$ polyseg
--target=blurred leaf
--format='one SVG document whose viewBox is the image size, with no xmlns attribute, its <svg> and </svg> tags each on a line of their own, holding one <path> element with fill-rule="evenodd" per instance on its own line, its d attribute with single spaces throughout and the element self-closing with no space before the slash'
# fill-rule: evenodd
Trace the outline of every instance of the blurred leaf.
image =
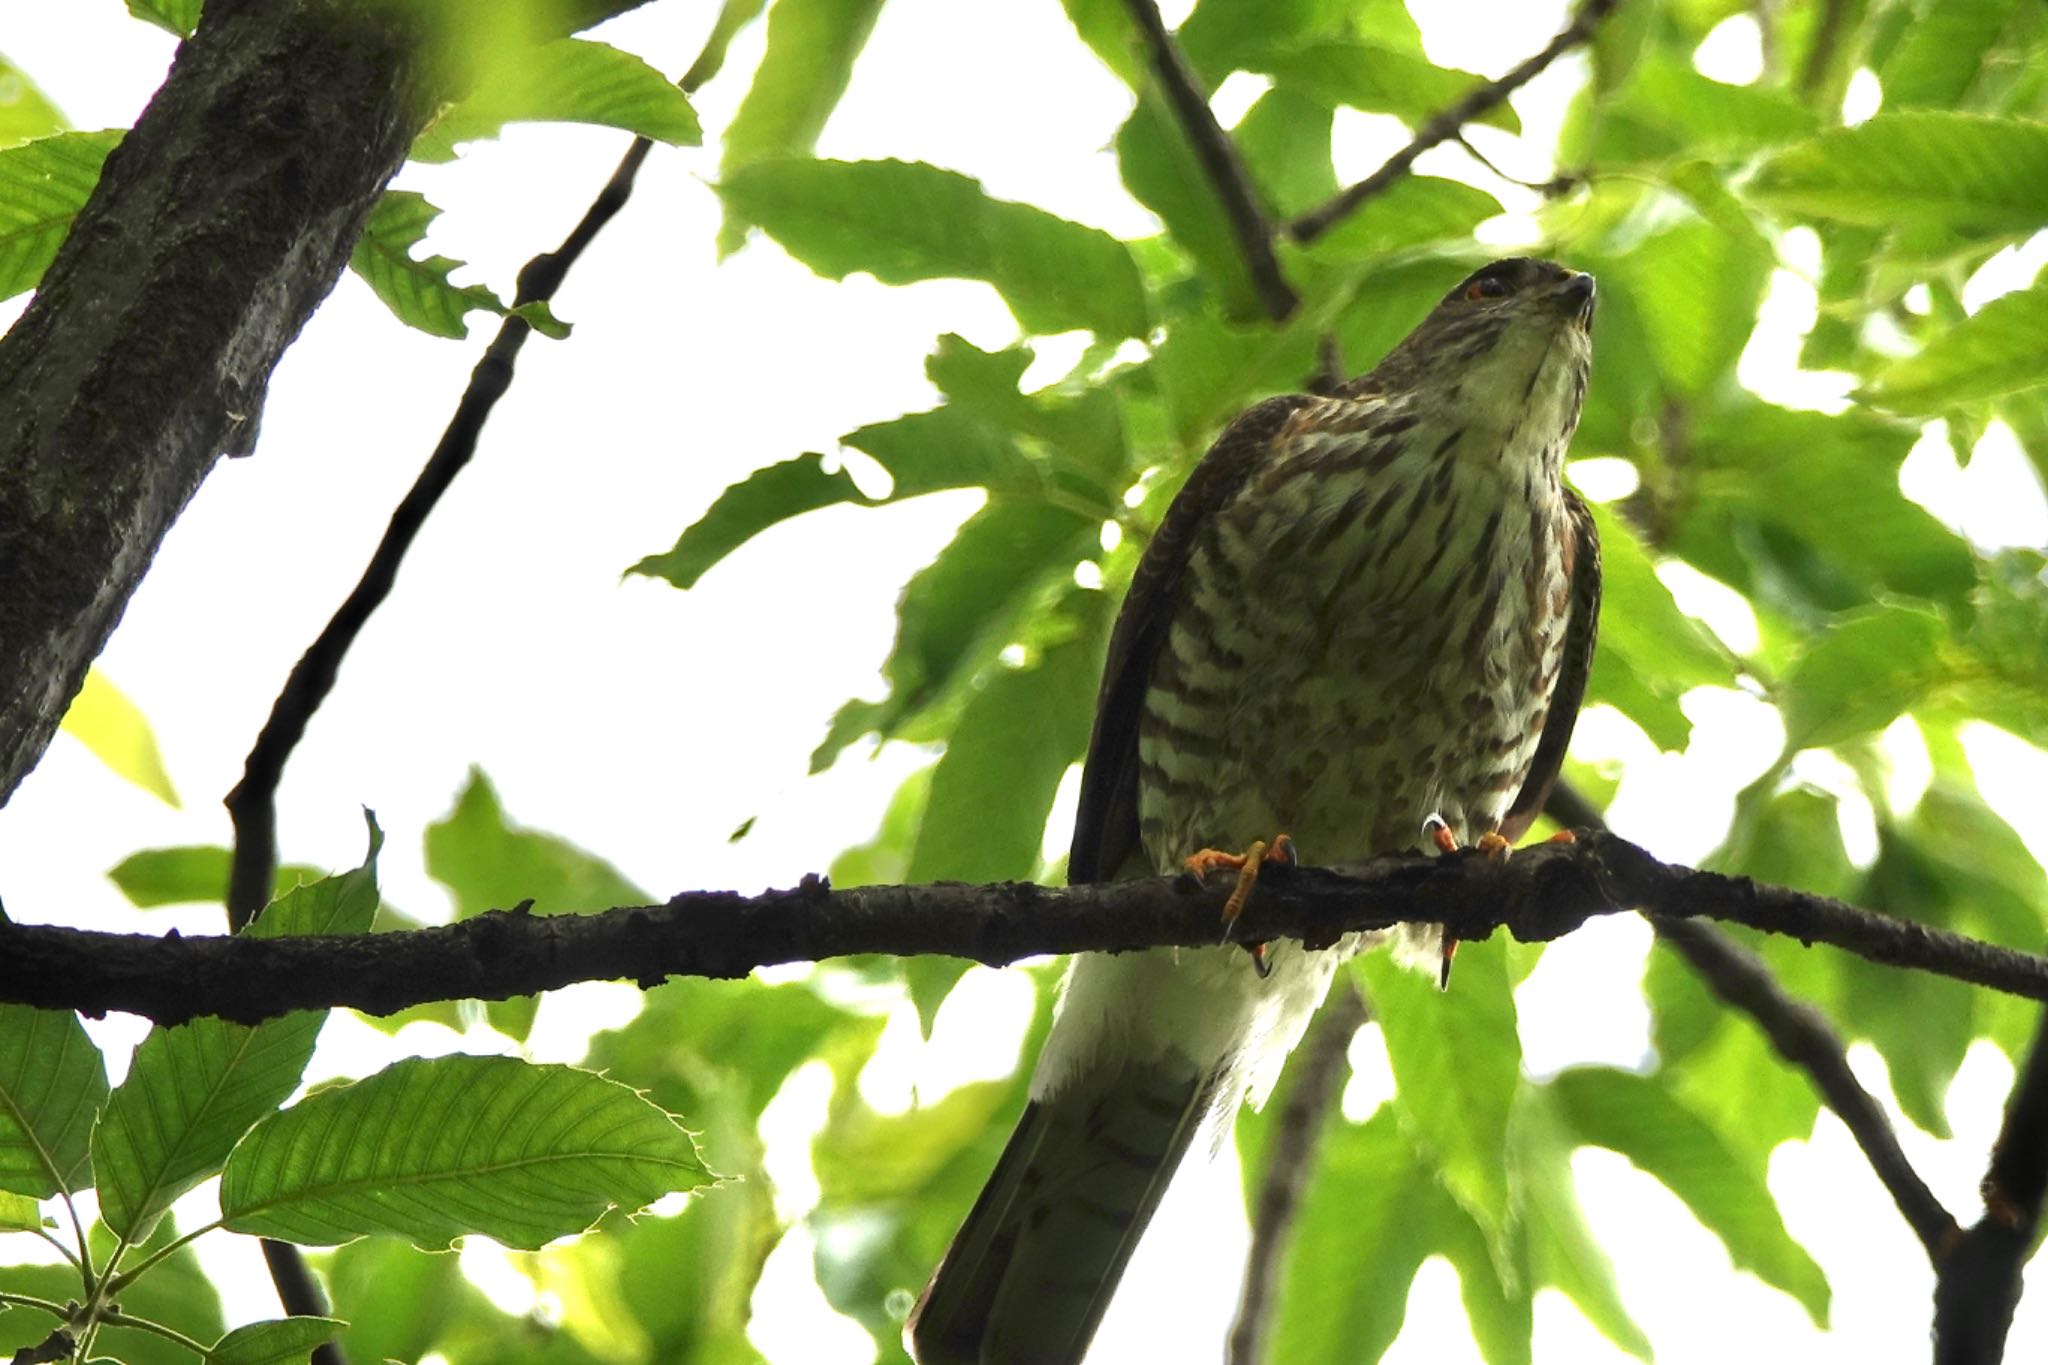
<svg viewBox="0 0 2048 1365">
<path fill-rule="evenodd" d="M 440 210 L 418 193 L 388 189 L 373 208 L 350 258 L 350 266 L 403 323 L 433 335 L 456 340 L 468 337 L 467 313 L 477 310 L 505 314 L 506 304 L 482 283 L 456 287 L 448 277 L 464 264 L 439 254 L 417 259 L 414 254 Z"/>
<path fill-rule="evenodd" d="M 853 68 L 879 13 L 882 0 L 777 0 L 768 16 L 765 51 L 750 88 L 723 134 L 720 178 L 727 182 L 743 167 L 762 161 L 809 155 L 849 82 Z M 751 211 L 728 195 L 725 199 L 726 218 L 718 239 L 721 256 L 742 245 Z"/>
<path fill-rule="evenodd" d="M 1221 427 L 1251 403 L 1275 392 L 1295 392 L 1316 366 L 1316 338 L 1313 329 L 1238 326 L 1208 313 L 1181 318 L 1155 351 L 1151 367 L 1165 401 L 1176 441 L 1193 454 L 1205 447 Z"/>
<path fill-rule="evenodd" d="M 2011 0 L 1925 0 L 1912 6 L 1912 21 L 1903 26 L 1900 39 L 1877 69 L 1887 110 L 1923 108 L 1956 109 L 1982 70 L 1988 52 L 2015 10 Z"/>
<path fill-rule="evenodd" d="M 828 870 L 828 879 L 835 888 L 846 889 L 862 886 L 904 883 L 911 850 L 930 790 L 933 764 L 914 771 L 892 795 L 874 837 L 865 843 L 847 847 L 834 860 Z"/>
<path fill-rule="evenodd" d="M 1652 1360 L 1652 1344 L 1622 1303 L 1612 1264 L 1584 1222 L 1570 1164 L 1575 1145 L 1548 1086 L 1526 1086 L 1519 1096 L 1514 1132 L 1521 1197 L 1532 1272 L 1538 1282 L 1557 1286 L 1601 1333 L 1620 1348 L 1646 1362 Z"/>
<path fill-rule="evenodd" d="M 637 1209 L 672 1191 L 696 1188 L 711 1181 L 688 1134 L 673 1118 L 626 1087 L 588 1072 L 497 1057 L 408 1058 L 363 1081 L 315 1094 L 255 1126 L 236 1149 L 223 1170 L 220 1198 L 224 1224 L 235 1231 L 327 1246 L 377 1232 L 399 1235 L 426 1249 L 439 1249 L 466 1232 L 480 1232 L 515 1248 L 532 1249 L 589 1227 L 609 1208 Z"/>
<path fill-rule="evenodd" d="M 460 1296 L 478 1292 L 463 1279 L 457 1256 L 423 1254 L 401 1239 L 385 1236 L 366 1237 L 336 1249 L 327 1263 L 325 1277 L 336 1314 L 349 1323 L 339 1338 L 341 1349 L 351 1361 L 416 1360 L 434 1347 Z"/>
<path fill-rule="evenodd" d="M 58 133 L 0 151 L 0 299 L 6 299 L 35 287 L 70 229 L 71 221 L 95 188 L 104 160 L 123 135 L 120 130 Z"/>
<path fill-rule="evenodd" d="M 190 37 L 196 28 L 201 14 L 202 0 L 126 0 L 131 14 L 155 24 L 182 38 Z"/>
<path fill-rule="evenodd" d="M 1178 44 L 1195 70 L 1213 86 L 1232 70 L 1255 70 L 1258 57 L 1276 47 L 1294 47 L 1315 39 L 1345 37 L 1354 32 L 1370 34 L 1376 41 L 1404 56 L 1421 56 L 1419 32 L 1400 0 L 1200 0 L 1175 34 Z"/>
<path fill-rule="evenodd" d="M 152 728 L 139 708 L 95 667 L 89 670 L 81 687 L 64 715 L 60 728 L 80 741 L 113 772 L 176 809 L 181 805 L 165 768 Z"/>
<path fill-rule="evenodd" d="M 501 55 L 466 97 L 443 111 L 414 142 L 411 159 L 428 162 L 452 160 L 458 143 L 496 136 L 506 123 L 526 121 L 570 122 L 612 127 L 673 145 L 696 146 L 703 138 L 697 117 L 684 92 L 641 58 L 606 44 L 586 39 L 569 38 L 518 47 Z"/>
<path fill-rule="evenodd" d="M 340 1320 L 322 1317 L 295 1316 L 287 1319 L 254 1322 L 234 1329 L 216 1343 L 207 1358 L 209 1365 L 285 1365 L 305 1359 L 312 1348 L 335 1338 L 348 1325 Z"/>
<path fill-rule="evenodd" d="M 1271 76 L 1280 88 L 1300 91 L 1328 104 L 1393 115 L 1417 126 L 1469 94 L 1485 80 L 1471 73 L 1438 66 L 1422 55 L 1364 38 L 1315 41 L 1292 46 L 1274 46 L 1247 56 L 1247 68 Z M 1519 133 L 1520 122 L 1510 105 L 1502 102 L 1475 121 Z"/>
<path fill-rule="evenodd" d="M 1829 1292 L 1824 1273 L 1786 1231 L 1759 1166 L 1752 1170 L 1699 1118 L 1682 1107 L 1654 1080 L 1610 1068 L 1581 1067 L 1561 1072 L 1549 1086 L 1579 1140 L 1615 1151 L 1664 1184 L 1724 1243 L 1734 1264 L 1800 1301 L 1818 1326 L 1826 1326 Z"/>
<path fill-rule="evenodd" d="M 1440 992 L 1429 976 L 1395 962 L 1389 953 L 1368 953 L 1354 959 L 1366 982 L 1376 1018 L 1380 1021 L 1397 1086 L 1394 1105 L 1404 1128 L 1454 1198 L 1484 1228 L 1497 1263 L 1505 1256 L 1511 1222 L 1508 1124 L 1520 1073 L 1521 1052 L 1514 1002 L 1507 973 L 1504 935 L 1460 945 L 1449 992 Z"/>
<path fill-rule="evenodd" d="M 1462 183 L 1434 177 L 1409 175 L 1402 178 L 1323 234 L 1306 252 L 1325 264 L 1354 263 L 1437 242 L 1463 247 L 1477 225 L 1503 212 L 1502 205 L 1491 193 Z M 1380 350 L 1385 350 L 1419 320 L 1467 266 L 1463 261 L 1424 262 L 1417 289 L 1428 301 Z M 1378 266 L 1360 291 L 1368 306 L 1383 306 L 1383 285 L 1407 278 L 1407 272 Z M 1407 303 L 1406 290 L 1395 289 L 1405 309 Z"/>
<path fill-rule="evenodd" d="M 1972 238 L 1998 238 L 2028 233 L 2048 222 L 2048 124 L 1962 113 L 1918 111 L 1877 114 L 1862 125 L 1834 130 L 1780 152 L 1766 162 L 1748 188 L 1752 196 L 1769 205 L 1794 212 L 1876 226 L 1927 225 Z"/>
<path fill-rule="evenodd" d="M 251 1027 L 208 1016 L 174 1028 L 153 1027 L 136 1051 L 126 1078 L 111 1094 L 91 1142 L 103 1219 L 123 1237 L 140 1242 L 176 1199 L 218 1170 L 235 1144 L 254 1123 L 277 1109 L 299 1084 L 327 1012 L 301 1011 Z M 383 836 L 372 820 L 365 864 L 345 874 L 297 887 L 272 904 L 242 932 L 246 937 L 368 933 L 380 901 L 375 865 Z"/>
<path fill-rule="evenodd" d="M 1611 504 L 1590 504 L 1601 544 L 1602 596 L 1599 649 L 1611 648 L 1624 655 L 1638 672 L 1676 694 L 1700 685 L 1730 686 L 1736 680 L 1728 653 L 1696 619 L 1684 613 L 1656 572 L 1654 557 L 1633 527 L 1616 514 Z"/>
<path fill-rule="evenodd" d="M 1061 0 L 1062 6 L 1078 37 L 1118 78 L 1135 88 L 1142 79 L 1143 65 L 1139 50 L 1139 41 L 1122 0 Z"/>
<path fill-rule="evenodd" d="M 68 125 L 62 114 L 19 66 L 0 56 L 0 149 L 65 131 Z"/>
<path fill-rule="evenodd" d="M 143 850 L 131 854 L 106 874 L 132 905 L 144 909 L 176 904 L 222 902 L 231 869 L 232 851 L 221 846 L 189 845 Z M 273 897 L 282 896 L 300 884 L 321 879 L 322 870 L 301 864 L 281 864 L 275 875 Z"/>
<path fill-rule="evenodd" d="M 916 161 L 755 161 L 727 174 L 717 189 L 728 206 L 767 231 L 790 253 L 820 274 L 836 280 L 862 270 L 891 285 L 943 277 L 977 279 L 995 286 L 1027 332 L 1054 333 L 1082 327 L 1113 336 L 1141 336 L 1148 327 L 1146 302 L 1137 269 L 1123 243 L 1105 233 L 1057 217 L 1031 206 L 991 198 L 969 177 Z"/>
<path fill-rule="evenodd" d="M 1940 618 L 1926 611 L 1900 606 L 1878 607 L 1841 621 L 1801 656 L 1784 682 L 1782 694 L 1788 749 L 1823 747 L 1883 728 L 1946 677 L 1938 655 L 1946 631 Z"/>
<path fill-rule="evenodd" d="M 213 1342 L 225 1331 L 217 1293 L 188 1246 L 169 1254 L 146 1274 L 122 1288 L 118 1305 L 126 1315 L 166 1326 L 198 1341 Z M 127 1365 L 193 1365 L 194 1356 L 181 1345 L 158 1335 L 130 1327 L 105 1327 L 96 1338 L 96 1359 Z M 78 1272 L 68 1265 L 0 1265 L 0 1284 L 9 1290 L 63 1303 L 84 1299 Z M 42 1342 L 57 1324 L 49 1316 L 24 1308 L 0 1312 L 0 1352 L 11 1353 Z M 95 1265 L 106 1266 L 114 1248 L 114 1238 L 103 1225 L 93 1224 L 88 1231 Z M 134 1261 L 166 1249 L 176 1232 L 168 1218 L 148 1244 L 128 1250 Z"/>
<path fill-rule="evenodd" d="M 30 1231 L 54 1224 L 53 1220 L 44 1218 L 41 1214 L 37 1200 L 29 1196 L 0 1191 L 0 1231 Z"/>
<path fill-rule="evenodd" d="M 1951 406 L 1982 401 L 2048 383 L 2048 282 L 1992 300 L 1976 313 L 1932 340 L 1917 354 L 1903 358 L 1880 370 L 1857 396 L 1876 405 L 1911 415 L 1934 415 Z"/>
<path fill-rule="evenodd" d="M 108 1093 L 104 1062 L 73 1012 L 32 1009 L 22 1005 L 0 1003 L 0 1190 L 42 1199 L 91 1185 L 89 1138 L 97 1113 Z"/>
<path fill-rule="evenodd" d="M 1645 54 L 1609 97 L 1596 101 L 1583 93 L 1561 134 L 1558 160 L 1566 165 L 1626 166 L 1683 157 L 1748 157 L 1758 149 L 1807 135 L 1819 127 L 1815 114 L 1784 93 L 1761 84 L 1734 87 L 1698 74 L 1689 57 L 1666 50 Z M 1644 0 L 1637 0 L 1628 7 L 1654 8 Z"/>
<path fill-rule="evenodd" d="M 1202 290 L 1214 297 L 1219 312 L 1233 319 L 1246 320 L 1264 317 L 1228 217 L 1210 185 L 1199 159 L 1155 83 L 1149 81 L 1141 90 L 1135 109 L 1116 134 L 1114 145 L 1123 183 L 1133 197 L 1160 219 L 1171 239 L 1194 262 Z M 1177 256 L 1173 260 L 1175 276 L 1186 268 Z"/>
<path fill-rule="evenodd" d="M 1735 236 L 1708 222 L 1685 223 L 1644 239 L 1601 273 L 1634 296 L 1658 367 L 1674 387 L 1688 395 L 1699 395 L 1731 371 L 1754 328 L 1773 260 L 1769 251 L 1755 236 Z"/>
<path fill-rule="evenodd" d="M 1288 89 L 1275 88 L 1260 97 L 1231 131 L 1264 202 L 1276 216 L 1285 217 L 1303 212 L 1335 194 L 1339 188 L 1332 164 L 1331 141 L 1334 111 L 1329 104 Z"/>
<path fill-rule="evenodd" d="M 649 903 L 653 899 L 606 861 L 554 835 L 523 828 L 510 821 L 493 787 L 480 769 L 471 768 L 469 781 L 448 816 L 425 829 L 425 864 L 428 874 L 448 888 L 454 900 L 458 921 L 495 909 L 509 909 L 530 899 L 533 913 L 570 913 Z M 538 997 L 526 996 L 486 1002 L 485 1010 L 494 1028 L 523 1041 L 531 1027 Z"/>
<path fill-rule="evenodd" d="M 1039 619 L 1052 594 L 1063 594 L 1071 584 L 1074 565 L 1096 547 L 1100 524 L 1063 509 L 1035 502 L 993 500 L 967 521 L 936 560 L 911 580 L 898 604 L 898 634 L 882 669 L 891 689 L 882 702 L 852 701 L 842 708 L 812 759 L 813 772 L 824 769 L 848 743 L 871 731 L 886 739 L 900 737 L 935 707 L 960 700 L 967 688 L 1007 645 L 1019 639 L 1023 623 Z"/>
</svg>

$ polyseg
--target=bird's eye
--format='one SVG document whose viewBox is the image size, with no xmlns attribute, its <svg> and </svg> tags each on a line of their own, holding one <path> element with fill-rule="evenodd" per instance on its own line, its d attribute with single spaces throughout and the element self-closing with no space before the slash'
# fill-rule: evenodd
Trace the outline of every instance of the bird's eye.
<svg viewBox="0 0 2048 1365">
<path fill-rule="evenodd" d="M 1504 297 L 1509 291 L 1505 282 L 1497 277 L 1487 276 L 1471 281 L 1465 292 L 1465 297 L 1471 301 Z"/>
</svg>

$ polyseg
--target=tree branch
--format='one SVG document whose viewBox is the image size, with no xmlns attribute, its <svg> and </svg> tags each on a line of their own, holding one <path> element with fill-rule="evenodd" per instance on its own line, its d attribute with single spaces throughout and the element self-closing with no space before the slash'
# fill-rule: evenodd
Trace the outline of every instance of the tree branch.
<svg viewBox="0 0 2048 1365">
<path fill-rule="evenodd" d="M 2044 1013 L 2008 1103 L 2007 1112 L 1981 1187 L 1985 1213 L 1967 1232 L 1960 1232 L 1937 1260 L 1934 1333 L 1936 1365 L 1995 1365 L 2003 1358 L 2006 1339 L 2021 1292 L 2021 1272 L 2031 1252 L 2048 1190 L 2048 1011 Z"/>
<path fill-rule="evenodd" d="M 1408 144 L 1367 177 L 1340 192 L 1325 203 L 1297 217 L 1287 225 L 1287 232 L 1298 242 L 1309 244 L 1404 175 L 1423 152 L 1458 136 L 1464 126 L 1494 108 L 1552 64 L 1563 53 L 1589 40 L 1600 22 L 1616 7 L 1620 0 L 1585 0 L 1575 17 L 1544 48 L 1496 80 L 1486 82 L 1424 123 Z"/>
<path fill-rule="evenodd" d="M 1226 1365 L 1258 1365 L 1264 1358 L 1271 1315 L 1276 1304 L 1280 1273 L 1304 1192 L 1312 1177 L 1321 1134 L 1331 1115 L 1337 1111 L 1348 1075 L 1347 1050 L 1352 1038 L 1371 1016 L 1354 981 L 1343 977 L 1333 999 L 1320 1011 L 1304 1046 L 1290 1061 L 1288 1087 L 1274 1119 L 1265 1170 L 1252 1208 L 1251 1239 L 1237 1313 L 1226 1344 Z"/>
<path fill-rule="evenodd" d="M 514 997 L 586 980 L 627 979 L 651 986 L 674 974 L 736 979 L 758 967 L 864 953 L 953 955 L 997 966 L 1038 954 L 1215 944 L 1226 886 L 1164 878 L 1056 889 L 1033 884 L 882 886 L 833 891 L 820 879 L 753 897 L 727 892 L 688 892 L 663 905 L 544 917 L 499 910 L 445 927 L 356 937 L 152 937 L 0 923 L 0 1000 L 98 1014 L 117 1009 L 172 1024 L 207 1014 L 250 1023 L 300 1009 L 344 1006 L 384 1015 L 433 999 Z M 1483 939 L 1502 926 L 1526 942 L 1559 938 L 1592 916 L 1637 907 L 1674 916 L 1716 918 L 1842 947 L 1877 962 L 1926 970 L 2035 999 L 2048 1000 L 2048 960 L 1783 888 L 1663 863 L 1612 834 L 1588 832 L 1577 845 L 1540 845 L 1501 863 L 1469 851 L 1446 856 L 1388 855 L 1338 869 L 1269 867 L 1236 927 L 1245 942 L 1287 937 L 1327 943 L 1344 934 L 1408 921 L 1442 923 L 1459 939 Z"/>
<path fill-rule="evenodd" d="M 1164 22 L 1154 0 L 1127 0 L 1127 9 L 1145 38 L 1152 68 L 1182 130 L 1191 145 L 1221 205 L 1263 310 L 1275 322 L 1288 318 L 1299 301 L 1286 279 L 1274 250 L 1275 231 L 1235 143 L 1217 121 L 1195 75 Z"/>
<path fill-rule="evenodd" d="M 524 318 L 508 314 L 478 364 L 450 422 L 414 484 L 393 513 L 387 530 L 354 589 L 291 671 L 246 761 L 243 777 L 225 799 L 236 833 L 227 902 L 231 926 L 237 929 L 258 914 L 270 897 L 277 859 L 275 795 L 286 762 L 335 683 L 342 661 L 365 625 L 393 588 L 401 563 L 428 516 L 473 455 L 485 422 L 510 385 L 516 358 L 532 330 Z M 594 237 L 625 204 L 652 143 L 643 138 L 633 143 L 580 222 L 557 249 L 534 257 L 520 272 L 516 304 L 548 301 Z"/>
</svg>

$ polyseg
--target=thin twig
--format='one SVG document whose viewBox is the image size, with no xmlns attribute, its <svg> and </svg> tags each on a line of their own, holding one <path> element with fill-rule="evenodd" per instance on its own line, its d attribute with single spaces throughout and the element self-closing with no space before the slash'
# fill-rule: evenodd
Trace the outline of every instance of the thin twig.
<svg viewBox="0 0 2048 1365">
<path fill-rule="evenodd" d="M 386 533 L 353 591 L 291 671 L 247 760 L 243 777 L 226 799 L 236 834 L 227 904 L 232 925 L 238 928 L 253 918 L 269 900 L 277 860 L 275 794 L 287 760 L 335 683 L 342 661 L 372 614 L 390 594 L 403 560 L 424 522 L 474 452 L 484 424 L 511 382 L 514 361 L 532 329 L 523 317 L 508 314 L 478 365 L 449 425 L 419 476 L 391 517 Z M 599 230 L 622 208 L 651 143 L 637 138 L 606 186 L 559 249 L 534 258 L 520 273 L 517 305 L 546 301 Z"/>
<path fill-rule="evenodd" d="M 1196 78 L 1164 22 L 1154 0 L 1127 0 L 1127 8 L 1145 38 L 1155 76 L 1218 198 L 1262 308 L 1273 322 L 1287 319 L 1299 301 L 1286 279 L 1274 250 L 1275 231 L 1235 143 L 1217 121 Z"/>
<path fill-rule="evenodd" d="M 1707 923 L 1652 913 L 1647 916 L 1659 939 L 1680 954 L 1723 1001 L 1753 1018 L 1781 1055 L 1807 1073 L 1824 1101 L 1848 1129 L 1931 1259 L 1956 1232 L 1955 1220 L 1908 1161 L 1881 1106 L 1853 1075 L 1843 1044 L 1821 1012 L 1785 992 L 1762 959 Z M 1602 813 L 1569 783 L 1554 786 L 1545 813 L 1572 828 L 1606 829 Z"/>
<path fill-rule="evenodd" d="M 1981 1218 L 1937 1259 L 1934 1336 L 1936 1365 L 1996 1365 L 2003 1357 L 2006 1340 L 2021 1291 L 2021 1272 L 2032 1250 L 2048 1190 L 2048 1011 L 2044 1013 L 2008 1103 L 2006 1115 L 1981 1187 L 1986 1209 Z"/>
<path fill-rule="evenodd" d="M 1307 1042 L 1289 1062 L 1289 1086 L 1274 1118 L 1264 1172 L 1253 1206 L 1250 1244 L 1237 1313 L 1226 1344 L 1226 1365 L 1256 1365 L 1264 1358 L 1272 1312 L 1276 1304 L 1282 1266 L 1305 1189 L 1312 1176 L 1321 1133 L 1338 1107 L 1349 1070 L 1346 1064 L 1348 1045 L 1371 1016 L 1355 984 L 1347 976 L 1316 1020 Z"/>
<path fill-rule="evenodd" d="M 0 924 L 0 1000 L 98 1014 L 117 1009 L 171 1024 L 207 1014 L 250 1023 L 296 1010 L 346 1006 L 381 1015 L 433 1000 L 518 997 L 584 980 L 630 980 L 653 986 L 672 974 L 737 979 L 758 967 L 864 953 L 950 955 L 999 966 L 1035 954 L 1213 945 L 1228 879 L 1159 878 L 1061 888 L 1033 884 L 874 886 L 835 891 L 815 877 L 794 889 L 748 896 L 727 892 L 688 892 L 663 905 L 549 916 L 495 910 L 448 926 L 376 935 L 273 938 L 127 935 L 14 923 Z M 1386 855 L 1336 869 L 1278 865 L 1265 871 L 1235 927 L 1247 942 L 1286 937 L 1326 943 L 1345 933 L 1411 922 L 1443 924 L 1458 940 L 1482 940 L 1503 926 L 1521 941 L 1554 940 L 1596 915 L 1632 909 L 1727 920 L 2040 1000 L 2048 1000 L 2048 960 L 1789 889 L 1665 863 L 1615 835 L 1588 830 L 1575 845 L 1542 844 L 1499 864 L 1478 853 Z"/>
<path fill-rule="evenodd" d="M 1407 145 L 1366 178 L 1339 192 L 1335 197 L 1290 221 L 1286 230 L 1297 242 L 1310 243 L 1403 176 L 1422 153 L 1457 136 L 1465 125 L 1492 110 L 1553 63 L 1563 53 L 1589 40 L 1600 22 L 1616 7 L 1620 0 L 1585 0 L 1575 17 L 1544 48 L 1496 80 L 1486 82 L 1424 123 Z"/>
<path fill-rule="evenodd" d="M 1824 0 L 1799 82 L 1800 94 L 1810 100 L 1828 81 L 1848 16 L 1848 0 Z"/>
</svg>

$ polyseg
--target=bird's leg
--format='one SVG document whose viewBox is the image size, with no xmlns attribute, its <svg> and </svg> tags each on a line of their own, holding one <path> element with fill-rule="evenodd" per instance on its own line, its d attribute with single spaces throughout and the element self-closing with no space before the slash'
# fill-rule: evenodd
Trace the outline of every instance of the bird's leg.
<svg viewBox="0 0 2048 1365">
<path fill-rule="evenodd" d="M 1262 865 L 1267 862 L 1292 862 L 1295 856 L 1293 842 L 1287 834 L 1280 833 L 1270 842 L 1255 839 L 1242 854 L 1211 848 L 1203 848 L 1185 860 L 1186 868 L 1199 878 L 1219 869 L 1235 869 L 1237 880 L 1222 910 L 1223 932 L 1222 941 L 1228 943 L 1231 939 L 1235 922 L 1242 912 L 1255 885 Z M 1263 979 L 1270 971 L 1265 942 L 1246 945 L 1258 974 Z"/>
<path fill-rule="evenodd" d="M 1458 852 L 1461 848 L 1456 836 L 1440 813 L 1432 812 L 1424 820 L 1422 830 L 1424 838 L 1441 853 L 1446 855 Z M 1481 835 L 1474 846 L 1488 861 L 1505 862 L 1512 852 L 1510 842 L 1495 830 L 1489 830 Z M 1442 953 L 1439 971 L 1439 989 L 1447 990 L 1458 941 L 1446 928 L 1442 936 Z"/>
</svg>

